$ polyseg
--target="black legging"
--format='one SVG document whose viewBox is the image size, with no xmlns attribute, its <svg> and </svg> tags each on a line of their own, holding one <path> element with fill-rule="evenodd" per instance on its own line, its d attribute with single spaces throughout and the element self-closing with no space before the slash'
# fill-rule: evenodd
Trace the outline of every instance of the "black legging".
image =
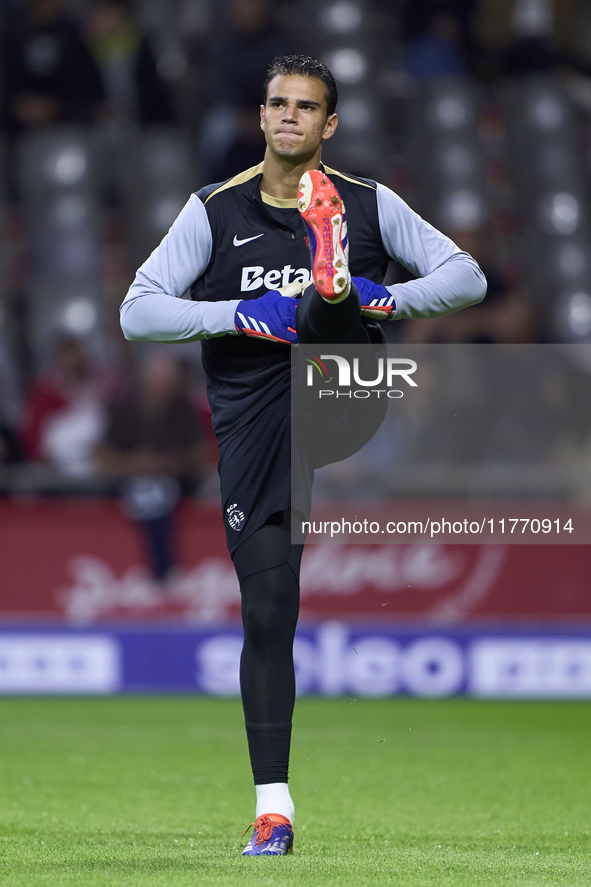
<svg viewBox="0 0 591 887">
<path fill-rule="evenodd" d="M 240 669 L 241 690 L 251 762 L 255 784 L 287 782 L 292 716 L 295 699 L 295 677 L 293 659 L 293 642 L 299 610 L 299 574 L 303 545 L 291 542 L 290 511 L 272 514 L 266 524 L 252 534 L 234 552 L 233 559 L 241 589 L 244 641 Z M 299 341 L 306 344 L 327 343 L 368 344 L 372 338 L 360 320 L 360 299 L 353 286 L 347 299 L 336 305 L 328 305 L 312 287 L 308 287 L 299 303 L 296 322 Z"/>
<path fill-rule="evenodd" d="M 251 535 L 234 553 L 234 564 L 240 584 L 244 638 L 240 669 L 241 690 L 251 762 L 255 784 L 287 782 L 292 715 L 295 698 L 295 679 L 292 650 L 299 609 L 299 572 L 303 545 L 291 545 L 290 512 L 280 512 L 270 517 L 267 524 Z"/>
</svg>

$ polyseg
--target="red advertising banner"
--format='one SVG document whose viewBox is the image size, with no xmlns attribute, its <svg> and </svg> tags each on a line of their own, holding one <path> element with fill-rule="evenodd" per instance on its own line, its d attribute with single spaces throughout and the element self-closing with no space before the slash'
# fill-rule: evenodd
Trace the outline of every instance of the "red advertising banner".
<svg viewBox="0 0 591 887">
<path fill-rule="evenodd" d="M 124 516 L 117 501 L 108 499 L 54 500 L 1 500 L 0 504 L 0 619 L 5 621 L 51 619 L 80 625 L 119 621 L 161 621 L 215 623 L 239 619 L 239 590 L 226 548 L 219 507 L 184 501 L 177 516 L 176 543 L 179 568 L 164 587 L 154 581 L 144 561 L 143 542 L 137 527 Z M 302 582 L 302 616 L 303 620 L 336 619 L 447 624 L 502 623 L 591 624 L 591 547 L 582 545 L 464 545 L 463 544 L 309 545 L 304 556 Z"/>
</svg>

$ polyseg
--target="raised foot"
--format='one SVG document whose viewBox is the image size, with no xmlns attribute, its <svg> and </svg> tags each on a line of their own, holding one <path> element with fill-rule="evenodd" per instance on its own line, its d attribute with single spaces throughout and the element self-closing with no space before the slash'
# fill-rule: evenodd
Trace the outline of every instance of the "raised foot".
<svg viewBox="0 0 591 887">
<path fill-rule="evenodd" d="M 336 188 L 327 175 L 318 170 L 312 170 L 304 173 L 299 183 L 298 208 L 306 226 L 309 238 L 312 263 L 312 274 L 316 288 L 323 298 L 329 301 L 341 301 L 348 293 L 350 286 L 350 276 L 348 266 L 348 245 L 346 215 L 343 202 Z"/>
</svg>

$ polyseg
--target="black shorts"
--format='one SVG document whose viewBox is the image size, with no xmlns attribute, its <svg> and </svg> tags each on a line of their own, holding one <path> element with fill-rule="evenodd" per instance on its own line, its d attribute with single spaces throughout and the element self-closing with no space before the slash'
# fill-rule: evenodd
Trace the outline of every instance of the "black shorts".
<svg viewBox="0 0 591 887">
<path fill-rule="evenodd" d="M 256 417 L 234 434 L 218 444 L 218 470 L 220 475 L 223 516 L 228 548 L 231 554 L 250 535 L 265 524 L 270 514 L 290 508 L 291 476 L 291 393 L 288 382 L 285 390 L 279 392 L 277 398 L 265 406 Z"/>
<path fill-rule="evenodd" d="M 304 519 L 309 511 L 314 470 L 328 464 L 340 461 L 355 453 L 372 438 L 386 416 L 387 402 L 383 399 L 353 400 L 333 411 L 334 415 L 318 415 L 297 399 L 286 377 L 274 400 L 266 404 L 254 418 L 232 435 L 219 444 L 219 469 L 224 523 L 228 548 L 231 555 L 241 543 L 267 522 L 271 514 L 292 508 Z M 294 404 L 292 438 L 292 400 Z"/>
</svg>

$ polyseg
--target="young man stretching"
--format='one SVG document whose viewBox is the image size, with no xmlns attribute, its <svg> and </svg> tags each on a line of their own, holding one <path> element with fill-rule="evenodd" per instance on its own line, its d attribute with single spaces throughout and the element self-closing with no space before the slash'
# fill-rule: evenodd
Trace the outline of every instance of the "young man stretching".
<svg viewBox="0 0 591 887">
<path fill-rule="evenodd" d="M 244 636 L 240 670 L 241 690 L 256 796 L 255 828 L 244 855 L 283 855 L 292 849 L 294 808 L 288 787 L 288 766 L 295 684 L 292 649 L 299 607 L 299 569 L 303 546 L 290 542 L 290 415 L 291 345 L 333 342 L 357 344 L 384 342 L 379 325 L 369 318 L 425 318 L 450 313 L 482 300 L 487 282 L 475 261 L 413 212 L 398 196 L 382 185 L 322 167 L 321 145 L 337 128 L 337 84 L 325 65 L 305 56 L 290 56 L 274 60 L 267 77 L 260 121 L 267 145 L 263 162 L 224 183 L 208 186 L 193 194 L 163 241 L 139 270 L 121 309 L 121 324 L 127 339 L 172 342 L 203 340 L 202 352 L 214 427 L 219 446 L 219 471 L 227 543 L 240 582 Z M 390 258 L 401 262 L 419 279 L 385 288 L 381 284 Z M 193 301 L 179 299 L 190 288 Z"/>
</svg>

